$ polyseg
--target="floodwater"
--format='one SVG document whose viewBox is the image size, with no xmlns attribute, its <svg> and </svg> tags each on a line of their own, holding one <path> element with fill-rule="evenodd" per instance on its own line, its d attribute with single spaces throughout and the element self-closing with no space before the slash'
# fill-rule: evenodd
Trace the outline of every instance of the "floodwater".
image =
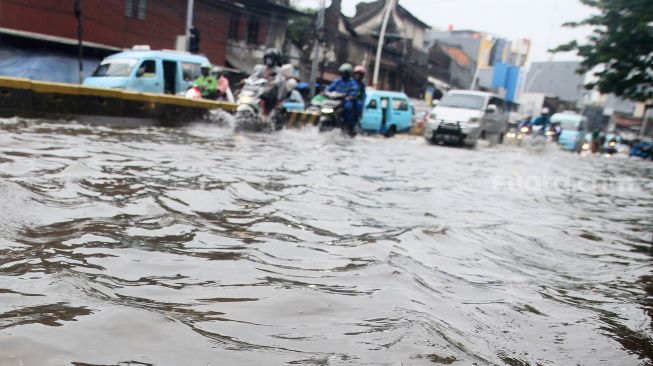
<svg viewBox="0 0 653 366">
<path fill-rule="evenodd" d="M 0 365 L 435 365 L 653 365 L 653 286 L 650 251 L 653 227 L 653 164 L 619 157 L 609 159 L 563 153 L 551 147 L 484 146 L 471 150 L 428 145 L 419 137 L 347 139 L 335 133 L 319 134 L 315 130 L 289 131 L 268 135 L 237 135 L 226 128 L 198 125 L 174 129 L 150 127 L 125 129 L 50 121 L 0 120 Z"/>
</svg>

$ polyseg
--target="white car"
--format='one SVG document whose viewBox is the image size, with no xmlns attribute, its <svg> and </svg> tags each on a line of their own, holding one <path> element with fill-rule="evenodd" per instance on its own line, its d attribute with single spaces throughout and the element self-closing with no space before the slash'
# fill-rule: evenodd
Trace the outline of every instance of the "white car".
<svg viewBox="0 0 653 366">
<path fill-rule="evenodd" d="M 437 105 L 432 110 L 428 118 L 426 127 L 424 131 L 424 138 L 434 143 L 451 143 L 460 144 L 470 147 L 474 147 L 478 139 L 495 138 L 500 144 L 507 129 L 508 116 L 505 112 L 505 101 L 497 95 L 492 93 L 466 90 L 453 90 L 446 93 Z"/>
</svg>

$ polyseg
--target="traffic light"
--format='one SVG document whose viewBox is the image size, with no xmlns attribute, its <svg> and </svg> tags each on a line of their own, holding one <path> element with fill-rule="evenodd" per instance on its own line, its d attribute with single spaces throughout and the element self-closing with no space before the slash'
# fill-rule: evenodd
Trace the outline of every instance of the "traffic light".
<svg viewBox="0 0 653 366">
<path fill-rule="evenodd" d="M 194 53 L 199 53 L 199 51 L 200 33 L 198 29 L 193 26 L 190 30 L 189 48 L 189 52 Z"/>
</svg>

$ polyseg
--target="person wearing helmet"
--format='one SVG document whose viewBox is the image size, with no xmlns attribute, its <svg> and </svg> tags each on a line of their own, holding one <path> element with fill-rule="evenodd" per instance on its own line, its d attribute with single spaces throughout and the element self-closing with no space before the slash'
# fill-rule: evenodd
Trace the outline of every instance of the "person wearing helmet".
<svg viewBox="0 0 653 366">
<path fill-rule="evenodd" d="M 286 94 L 285 84 L 286 79 L 283 75 L 281 67 L 280 69 L 282 56 L 279 50 L 272 48 L 264 51 L 263 64 L 256 65 L 252 74 L 249 78 L 254 80 L 261 79 L 268 79 L 269 87 L 261 96 L 265 103 L 265 112 L 268 114 L 275 112 L 280 106 Z"/>
<path fill-rule="evenodd" d="M 264 53 L 263 60 L 263 64 L 259 64 L 255 66 L 254 70 L 250 78 L 257 79 L 263 78 L 268 79 L 280 77 L 280 69 L 282 57 L 280 51 L 274 48 L 269 48 Z"/>
<path fill-rule="evenodd" d="M 208 99 L 215 99 L 217 91 L 217 82 L 214 76 L 210 75 L 210 71 L 212 66 L 208 63 L 201 64 L 201 74 L 194 82 L 194 86 L 198 87 L 201 93 L 203 98 Z"/>
<path fill-rule="evenodd" d="M 215 66 L 212 70 L 211 74 L 216 80 L 217 84 L 216 99 L 219 100 L 224 100 L 228 99 L 229 81 L 224 75 L 224 71 L 221 67 Z"/>
<path fill-rule="evenodd" d="M 534 126 L 542 126 L 539 132 L 543 134 L 546 133 L 547 128 L 550 124 L 550 111 L 548 107 L 543 107 L 540 116 L 537 117 L 531 120 L 530 125 L 531 131 Z"/>
<path fill-rule="evenodd" d="M 353 131 L 356 125 L 356 99 L 359 93 L 358 84 L 352 77 L 353 67 L 350 63 L 345 63 L 340 66 L 339 70 L 341 77 L 337 80 L 331 83 L 326 89 L 327 92 L 331 92 L 335 91 L 346 95 L 346 98 L 343 102 L 343 119 L 350 132 Z"/>
<path fill-rule="evenodd" d="M 366 71 L 365 67 L 361 65 L 357 65 L 354 69 L 353 74 L 354 79 L 358 85 L 358 93 L 356 99 L 356 120 L 360 121 L 363 113 L 363 109 L 366 97 L 366 87 L 364 81 Z"/>
<path fill-rule="evenodd" d="M 286 96 L 285 101 L 291 102 L 294 103 L 304 103 L 302 96 L 296 88 L 298 84 L 297 80 L 295 78 L 291 78 L 286 81 L 285 89 L 286 87 Z"/>
</svg>

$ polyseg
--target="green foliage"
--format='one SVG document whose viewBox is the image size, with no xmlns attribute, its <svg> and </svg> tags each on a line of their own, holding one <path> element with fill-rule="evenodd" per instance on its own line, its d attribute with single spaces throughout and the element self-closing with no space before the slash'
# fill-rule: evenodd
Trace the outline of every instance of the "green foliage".
<svg viewBox="0 0 653 366">
<path fill-rule="evenodd" d="M 290 17 L 286 33 L 286 38 L 298 46 L 305 43 L 307 36 L 313 32 L 317 10 L 310 8 L 302 8 L 291 2 L 290 6 L 307 15 L 292 16 Z"/>
<path fill-rule="evenodd" d="M 588 38 L 586 44 L 580 44 L 574 41 L 559 46 L 550 52 L 558 52 L 575 51 L 583 59 L 579 72 L 583 73 L 596 69 L 594 73 L 597 80 L 585 86 L 590 89 L 596 87 L 601 93 L 612 93 L 625 98 L 640 101 L 644 101 L 653 97 L 653 0 L 579 0 L 584 4 L 597 9 L 599 13 L 579 22 L 571 22 L 563 25 L 569 27 L 589 26 L 594 28 L 593 32 Z"/>
</svg>

